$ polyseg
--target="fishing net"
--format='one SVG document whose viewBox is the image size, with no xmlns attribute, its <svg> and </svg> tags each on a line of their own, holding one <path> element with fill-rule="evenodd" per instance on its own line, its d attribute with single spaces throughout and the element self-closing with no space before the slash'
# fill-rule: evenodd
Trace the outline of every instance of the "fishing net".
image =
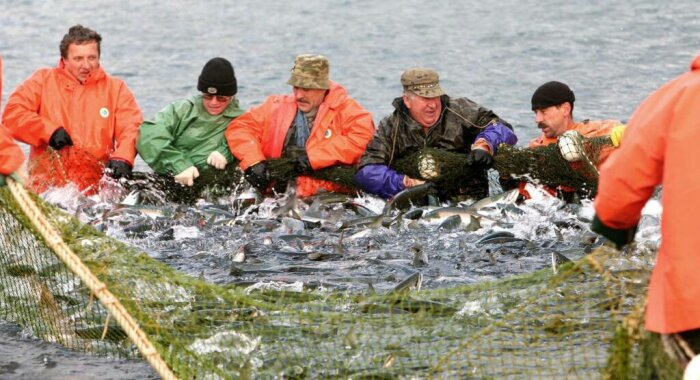
<svg viewBox="0 0 700 380">
<path fill-rule="evenodd" d="M 571 140 L 546 146 L 531 148 L 504 145 L 500 146 L 494 161 L 494 168 L 500 173 L 503 184 L 513 183 L 513 180 L 524 180 L 537 184 L 552 186 L 565 186 L 576 190 L 580 194 L 586 197 L 593 197 L 597 188 L 598 176 L 596 167 L 612 148 L 609 136 L 601 137 L 585 138 L 578 135 Z M 473 164 L 468 154 L 433 148 L 426 148 L 400 158 L 391 163 L 392 168 L 411 177 L 433 182 L 442 194 L 448 196 L 465 196 L 475 198 L 481 198 L 488 195 L 488 182 L 485 169 Z M 349 189 L 359 189 L 353 179 L 356 169 L 351 166 L 335 166 L 313 172 L 313 177 L 338 183 Z M 271 177 L 280 183 L 285 184 L 295 176 L 293 160 L 285 158 L 269 160 Z M 580 150 L 575 160 L 567 160 L 562 154 L 573 150 Z M 576 144 L 573 148 L 567 144 Z"/>
<path fill-rule="evenodd" d="M 645 260 L 602 247 L 577 262 L 497 281 L 429 290 L 412 289 L 411 284 L 392 292 L 333 291 L 290 284 L 286 288 L 272 283 L 246 287 L 214 285 L 186 275 L 79 222 L 72 217 L 26 193 L 13 181 L 0 191 L 0 318 L 18 323 L 34 335 L 76 350 L 114 357 L 145 357 L 164 378 L 410 378 L 673 378 L 679 370 L 672 360 L 667 360 L 658 340 L 642 331 L 642 312 L 652 258 Z"/>
<path fill-rule="evenodd" d="M 62 187 L 70 183 L 74 183 L 87 194 L 93 194 L 98 192 L 98 188 L 104 167 L 103 163 L 93 155 L 79 147 L 69 146 L 57 151 L 49 148 L 36 158 L 28 161 L 28 171 L 32 174 L 27 185 L 33 192 L 40 193 L 51 187 Z"/>
<path fill-rule="evenodd" d="M 193 204 L 199 199 L 215 200 L 229 195 L 238 191 L 243 183 L 243 175 L 236 162 L 227 165 L 224 171 L 209 167 L 199 170 L 199 176 L 195 180 L 192 186 L 185 186 L 176 182 L 172 176 L 149 172 L 133 172 L 130 178 L 123 181 L 123 185 L 130 191 L 139 191 L 141 203 L 159 205 L 171 202 L 183 204 Z"/>
</svg>

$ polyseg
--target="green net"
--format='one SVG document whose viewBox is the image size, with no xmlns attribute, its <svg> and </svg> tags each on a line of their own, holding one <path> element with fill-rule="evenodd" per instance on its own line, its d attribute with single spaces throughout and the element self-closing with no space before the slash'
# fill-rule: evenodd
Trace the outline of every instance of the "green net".
<svg viewBox="0 0 700 380">
<path fill-rule="evenodd" d="M 671 378 L 680 371 L 673 361 L 667 360 L 656 338 L 642 332 L 641 310 L 652 263 L 602 247 L 579 261 L 525 275 L 485 283 L 419 291 L 408 284 L 404 290 L 378 293 L 368 292 L 226 286 L 210 284 L 184 274 L 75 220 L 61 211 L 35 198 L 40 210 L 59 231 L 68 246 L 124 306 L 146 334 L 170 369 L 180 378 L 410 378 Z M 0 318 L 21 324 L 35 335 L 76 350 L 114 357 L 134 357 L 140 354 L 125 333 L 81 281 L 54 254 L 5 187 L 0 193 Z"/>
</svg>

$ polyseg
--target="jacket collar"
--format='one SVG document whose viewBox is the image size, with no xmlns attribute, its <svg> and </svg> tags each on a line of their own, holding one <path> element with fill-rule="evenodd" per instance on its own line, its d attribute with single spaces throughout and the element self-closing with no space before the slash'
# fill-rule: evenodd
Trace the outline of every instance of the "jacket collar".
<svg viewBox="0 0 700 380">
<path fill-rule="evenodd" d="M 100 66 L 90 74 L 82 85 L 88 85 L 99 81 L 106 77 L 106 73 L 104 71 L 101 66 Z M 57 66 L 62 74 L 69 80 L 73 82 L 78 85 L 82 84 L 66 69 L 63 59 L 59 58 L 59 61 Z"/>
</svg>

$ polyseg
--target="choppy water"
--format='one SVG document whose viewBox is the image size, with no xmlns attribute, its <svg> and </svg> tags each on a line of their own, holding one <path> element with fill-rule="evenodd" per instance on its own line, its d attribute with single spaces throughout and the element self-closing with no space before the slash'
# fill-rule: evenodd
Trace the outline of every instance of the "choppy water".
<svg viewBox="0 0 700 380">
<path fill-rule="evenodd" d="M 285 83 L 295 54 L 312 52 L 325 54 L 331 60 L 331 75 L 379 119 L 390 111 L 391 100 L 400 94 L 399 74 L 409 66 L 430 66 L 440 72 L 444 87 L 452 96 L 466 96 L 490 108 L 514 125 L 522 145 L 537 134 L 529 105 L 530 94 L 542 82 L 557 79 L 568 83 L 577 94 L 575 117 L 627 119 L 638 103 L 653 89 L 687 69 L 692 57 L 700 51 L 700 22 L 695 14 L 696 3 L 690 0 L 667 2 L 647 0 L 623 1 L 445 1 L 329 1 L 209 2 L 196 5 L 181 0 L 147 3 L 136 1 L 111 2 L 13 1 L 0 1 L 0 52 L 4 59 L 3 102 L 12 90 L 38 67 L 56 65 L 59 41 L 70 25 L 78 22 L 97 30 L 103 35 L 102 64 L 108 72 L 127 80 L 147 118 L 171 101 L 193 93 L 201 66 L 212 56 L 224 56 L 233 61 L 239 82 L 239 97 L 244 107 L 260 103 L 269 94 L 290 92 Z M 98 378 L 104 373 L 94 367 L 103 360 L 72 353 L 58 353 L 44 344 L 22 339 L 18 330 L 0 329 L 0 340 L 11 347 L 0 359 L 0 369 L 13 367 L 13 372 L 2 373 L 2 378 L 65 377 Z M 449 278 L 455 274 L 461 282 L 471 275 L 474 281 L 491 276 L 546 266 L 546 257 L 521 254 L 508 260 L 479 251 L 480 260 L 467 261 L 456 253 L 460 240 L 471 245 L 474 236 L 455 232 L 442 234 L 426 246 L 434 257 L 445 250 L 447 259 L 430 261 Z M 237 250 L 241 242 L 205 231 L 202 241 L 222 245 L 220 256 L 211 255 L 200 261 L 211 269 L 197 267 L 189 257 L 171 257 L 170 261 L 193 273 L 201 272 L 212 281 L 223 281 L 229 274 L 212 269 L 226 249 Z M 424 226 L 422 232 L 386 233 L 379 249 L 401 251 L 434 235 L 434 226 Z M 546 226 L 553 212 L 541 210 L 523 226 L 534 229 L 539 222 Z M 152 372 L 113 362 L 109 365 L 139 379 Z M 35 359 L 44 352 L 57 362 L 80 363 L 46 369 Z M 359 255 L 367 252 L 366 241 L 358 239 L 347 246 Z M 262 238 L 279 232 L 261 231 L 250 239 L 263 247 Z M 165 256 L 163 249 L 134 240 L 155 255 Z M 456 261 L 473 263 L 469 268 L 449 267 Z M 318 245 L 333 241 L 338 235 L 324 235 Z M 195 245 L 184 251 L 189 256 L 202 251 Z M 558 217 L 576 217 L 562 210 Z"/>
</svg>

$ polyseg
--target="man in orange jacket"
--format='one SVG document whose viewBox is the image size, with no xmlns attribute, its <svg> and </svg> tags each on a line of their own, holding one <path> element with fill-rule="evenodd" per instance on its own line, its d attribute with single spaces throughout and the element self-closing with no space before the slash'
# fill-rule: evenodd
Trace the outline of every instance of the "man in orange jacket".
<svg viewBox="0 0 700 380">
<path fill-rule="evenodd" d="M 231 151 L 240 161 L 240 167 L 245 173 L 245 177 L 255 188 L 266 190 L 272 180 L 266 163 L 267 159 L 285 156 L 295 157 L 295 168 L 297 177 L 297 196 L 311 196 L 321 189 L 329 191 L 342 191 L 341 187 L 331 182 L 314 179 L 303 175 L 327 167 L 341 164 L 348 165 L 356 164 L 374 133 L 374 126 L 371 114 L 347 94 L 345 88 L 329 79 L 329 62 L 324 56 L 306 54 L 297 56 L 288 82 L 293 88 L 293 95 L 275 95 L 268 97 L 262 105 L 252 108 L 231 122 L 225 133 Z"/>
<path fill-rule="evenodd" d="M 23 153 L 19 146 L 15 143 L 10 134 L 5 127 L 0 124 L 0 186 L 4 184 L 4 177 L 13 174 L 21 167 L 23 160 Z M 3 69 L 2 64 L 2 58 L 0 55 L 0 101 L 2 97 L 2 73 Z"/>
<path fill-rule="evenodd" d="M 135 143 L 143 117 L 133 95 L 124 82 L 105 73 L 99 64 L 101 36 L 96 32 L 79 24 L 71 27 L 60 43 L 61 58 L 57 67 L 40 69 L 18 87 L 10 96 L 3 115 L 4 122 L 15 138 L 30 145 L 29 177 L 29 187 L 36 192 L 42 192 L 50 186 L 62 186 L 69 182 L 73 182 L 86 193 L 95 193 L 104 168 L 106 173 L 117 179 L 129 175 L 136 155 Z"/>
<path fill-rule="evenodd" d="M 700 192 L 700 178 L 696 171 L 700 161 L 700 151 L 691 142 L 700 140 L 700 54 L 691 63 L 690 71 L 672 80 L 651 94 L 636 110 L 629 121 L 624 144 L 601 168 L 598 194 L 594 203 L 596 214 L 592 226 L 593 230 L 607 237 L 620 248 L 633 240 L 642 209 L 659 184 L 663 184 L 663 211 L 661 228 L 662 240 L 649 286 L 645 323 L 648 330 L 663 334 L 683 333 L 683 337 L 700 337 L 700 285 L 695 277 L 700 269 L 700 256 L 697 251 L 700 246 L 700 235 L 696 232 L 700 217 L 700 202 L 697 197 Z"/>
<path fill-rule="evenodd" d="M 599 151 L 591 163 L 597 168 L 605 161 L 613 150 L 620 145 L 626 126 L 617 120 L 585 120 L 577 123 L 574 119 L 573 114 L 575 95 L 568 85 L 557 81 L 550 81 L 537 88 L 531 97 L 531 103 L 537 125 L 542 132 L 540 136 L 530 141 L 529 148 L 539 147 L 557 143 L 560 137 L 573 130 L 585 138 L 604 136 L 609 136 L 611 145 L 601 144 Z M 549 184 L 548 190 L 554 194 L 557 193 L 566 200 L 575 193 L 576 189 L 555 184 Z M 571 149 L 560 145 L 560 149 L 567 160 L 578 160 L 582 152 L 577 152 L 571 159 L 563 149 Z M 570 167 L 574 170 L 584 170 L 584 162 L 572 162 Z M 524 183 L 521 183 L 521 193 L 523 188 Z M 528 194 L 523 194 L 528 198 Z"/>
<path fill-rule="evenodd" d="M 597 121 L 585 120 L 581 122 L 576 122 L 573 117 L 573 112 L 575 97 L 574 93 L 566 84 L 556 81 L 550 81 L 538 87 L 532 96 L 531 103 L 537 125 L 543 132 L 540 136 L 530 141 L 529 148 L 557 143 L 558 138 L 568 131 L 577 131 L 584 137 L 610 136 L 612 147 L 602 149 L 594 165 L 599 166 L 606 160 L 613 148 L 619 146 L 625 127 L 619 120 L 601 120 Z"/>
</svg>

